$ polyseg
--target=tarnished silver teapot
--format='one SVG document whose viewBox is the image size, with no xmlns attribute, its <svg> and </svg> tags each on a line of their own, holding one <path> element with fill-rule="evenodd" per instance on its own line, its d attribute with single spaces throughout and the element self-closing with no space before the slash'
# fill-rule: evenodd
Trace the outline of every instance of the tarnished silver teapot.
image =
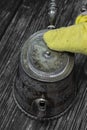
<svg viewBox="0 0 87 130">
<path fill-rule="evenodd" d="M 15 82 L 14 91 L 14 98 L 19 108 L 25 113 L 29 116 L 35 119 L 45 120 L 48 119 L 52 119 L 61 115 L 65 113 L 71 106 L 75 98 L 76 94 L 75 80 L 74 69 L 74 54 L 70 53 L 62 53 L 54 51 L 53 51 L 48 48 L 43 40 L 43 34 L 50 29 L 46 29 L 37 32 L 30 36 L 29 38 L 24 44 L 21 50 L 19 65 L 19 68 Z M 51 0 L 49 11 L 50 23 L 52 23 L 55 17 L 56 11 L 56 7 L 55 0 Z M 50 28 L 51 28 L 55 27 L 51 24 Z"/>
</svg>

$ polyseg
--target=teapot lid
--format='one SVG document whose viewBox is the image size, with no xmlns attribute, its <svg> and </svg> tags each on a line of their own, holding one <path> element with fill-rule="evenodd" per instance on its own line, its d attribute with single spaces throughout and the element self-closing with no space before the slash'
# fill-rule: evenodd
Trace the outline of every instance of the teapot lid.
<svg viewBox="0 0 87 130">
<path fill-rule="evenodd" d="M 46 45 L 43 39 L 43 34 L 49 30 L 45 29 L 47 30 L 42 30 L 35 33 L 29 37 L 29 38 L 25 43 L 22 48 L 21 55 L 21 63 L 22 67 L 26 74 L 32 78 L 36 79 L 36 80 L 48 82 L 53 82 L 61 80 L 67 77 L 71 72 L 73 68 L 74 64 L 74 58 L 73 54 L 69 53 L 63 53 L 55 51 L 50 50 Z"/>
</svg>

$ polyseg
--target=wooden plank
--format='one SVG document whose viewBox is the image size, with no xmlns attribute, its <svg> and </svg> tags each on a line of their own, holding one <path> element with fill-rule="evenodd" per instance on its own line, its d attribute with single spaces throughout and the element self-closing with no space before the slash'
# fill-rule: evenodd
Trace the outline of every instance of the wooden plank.
<svg viewBox="0 0 87 130">
<path fill-rule="evenodd" d="M 10 128 L 10 122 L 13 123 L 13 121 L 15 118 L 15 116 L 12 120 L 12 116 L 16 115 L 16 123 L 15 126 L 11 125 L 11 130 L 14 129 L 21 129 L 23 122 L 20 126 L 19 123 L 20 123 L 22 119 L 20 117 L 20 113 L 22 114 L 17 107 L 13 101 L 12 94 L 12 90 L 11 90 L 13 78 L 14 77 L 17 70 L 18 64 L 18 56 L 20 48 L 23 42 L 22 40 L 24 40 L 26 36 L 25 33 L 26 30 L 27 32 L 27 27 L 29 27 L 30 31 L 30 35 L 32 31 L 33 27 L 34 28 L 32 25 L 30 29 L 30 25 L 32 24 L 32 20 L 34 24 L 33 18 L 38 7 L 38 3 L 37 2 L 36 9 L 28 8 L 21 6 L 21 7 L 18 11 L 12 22 L 8 28 L 6 32 L 1 41 L 0 52 L 0 78 L 1 76 L 0 85 L 0 119 L 0 125 L 2 130 L 4 129 L 8 129 L 9 126 Z M 23 120 L 25 115 L 23 113 Z M 17 113 L 17 114 L 15 113 L 16 111 Z M 25 120 L 22 121 L 25 122 Z M 29 37 L 29 32 L 28 35 Z"/>
<path fill-rule="evenodd" d="M 10 22 L 14 15 L 16 11 L 20 5 L 22 1 L 23 0 L 16 0 L 18 1 L 12 0 L 1 0 L 0 3 L 0 40 L 3 35 Z"/>
<path fill-rule="evenodd" d="M 76 58 L 76 68 L 78 91 L 78 95 L 76 99 L 75 103 L 69 111 L 63 116 L 57 119 L 50 121 L 37 121 L 32 119 L 28 117 L 23 113 L 21 112 L 15 103 L 13 99 L 12 93 L 12 89 L 14 85 L 14 79 L 16 75 L 18 68 L 18 64 L 20 49 L 21 47 L 29 36 L 36 31 L 47 27 L 48 23 L 47 19 L 46 8 L 48 3 L 45 1 L 42 2 L 39 0 L 35 3 L 35 7 L 32 1 L 29 3 L 25 4 L 25 0 L 23 4 L 20 8 L 19 8 L 16 14 L 5 33 L 2 39 L 1 38 L 0 51 L 0 130 L 59 130 L 84 130 L 87 128 L 86 123 L 86 117 L 87 97 L 87 89 L 86 87 L 87 83 L 86 79 L 83 78 L 86 77 L 86 76 L 83 70 L 84 70 L 84 65 L 86 64 L 87 60 L 85 56 L 81 55 L 77 55 Z M 72 24 L 75 18 L 78 13 L 78 10 L 80 6 L 80 2 L 77 0 L 63 0 L 59 1 L 58 6 L 59 8 L 56 23 L 57 28 L 58 27 L 63 26 L 67 26 L 68 24 Z M 71 11 L 70 9 L 71 6 Z"/>
</svg>

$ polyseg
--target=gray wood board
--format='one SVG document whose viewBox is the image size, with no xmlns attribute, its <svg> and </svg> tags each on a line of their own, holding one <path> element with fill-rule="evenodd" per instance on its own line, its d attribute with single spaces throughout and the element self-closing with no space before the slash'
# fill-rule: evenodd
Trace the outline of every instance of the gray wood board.
<svg viewBox="0 0 87 130">
<path fill-rule="evenodd" d="M 20 5 L 20 2 L 21 4 L 22 0 L 16 0 L 18 1 L 12 0 L 0 0 L 0 40 L 1 38 L 4 34 L 4 33 L 8 26 L 14 16 L 16 12 L 16 11 Z"/>
<path fill-rule="evenodd" d="M 87 110 L 87 82 L 86 80 L 87 76 L 84 71 L 84 66 L 86 66 L 87 62 L 86 63 L 87 59 L 86 56 L 80 55 L 79 54 L 75 56 L 76 66 L 76 81 L 78 88 L 78 94 L 74 104 L 70 110 L 63 116 L 57 119 L 50 121 L 37 121 L 30 118 L 20 111 L 16 104 L 15 104 L 12 93 L 12 89 L 14 84 L 14 80 L 16 76 L 16 74 L 18 70 L 18 65 L 19 55 L 21 47 L 30 35 L 38 30 L 46 28 L 48 25 L 47 11 L 46 9 L 48 4 L 46 0 L 44 1 L 36 0 L 28 2 L 27 0 L 24 0 L 23 4 L 20 6 L 10 24 L 4 34 L 1 40 L 0 45 L 0 130 L 86 130 L 87 128 L 87 116 L 86 118 Z M 77 0 L 62 0 L 58 2 L 58 13 L 56 23 L 56 27 L 66 26 L 70 24 L 74 23 L 75 18 L 78 14 L 81 4 L 80 5 L 81 2 Z"/>
</svg>

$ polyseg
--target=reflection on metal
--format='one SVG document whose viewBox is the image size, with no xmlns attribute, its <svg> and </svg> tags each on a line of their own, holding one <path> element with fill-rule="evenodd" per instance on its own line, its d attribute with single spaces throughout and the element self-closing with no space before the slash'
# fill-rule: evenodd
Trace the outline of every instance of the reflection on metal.
<svg viewBox="0 0 87 130">
<path fill-rule="evenodd" d="M 86 0 L 82 2 L 83 4 L 80 11 L 82 12 L 86 12 L 87 10 L 87 0 Z M 87 16 L 87 13 L 86 14 Z"/>
<path fill-rule="evenodd" d="M 54 22 L 57 12 L 56 0 L 50 0 L 49 3 L 48 13 L 50 25 L 54 25 Z"/>
<path fill-rule="evenodd" d="M 58 81 L 63 79 L 67 77 L 71 72 L 73 68 L 74 64 L 74 58 L 73 54 L 65 53 L 61 53 L 54 51 L 53 51 L 49 49 L 48 48 L 45 44 L 42 38 L 44 33 L 45 32 L 48 30 L 43 30 L 38 32 L 37 32 L 30 37 L 24 45 L 21 52 L 21 63 L 22 67 L 29 77 L 30 76 L 32 78 L 37 79 L 41 81 L 50 82 Z"/>
<path fill-rule="evenodd" d="M 44 118 L 42 117 L 46 116 L 47 106 L 47 100 L 46 100 L 43 98 L 39 98 L 35 100 L 34 100 L 32 104 L 32 110 L 34 107 L 37 108 L 37 117 L 40 118 Z"/>
</svg>

